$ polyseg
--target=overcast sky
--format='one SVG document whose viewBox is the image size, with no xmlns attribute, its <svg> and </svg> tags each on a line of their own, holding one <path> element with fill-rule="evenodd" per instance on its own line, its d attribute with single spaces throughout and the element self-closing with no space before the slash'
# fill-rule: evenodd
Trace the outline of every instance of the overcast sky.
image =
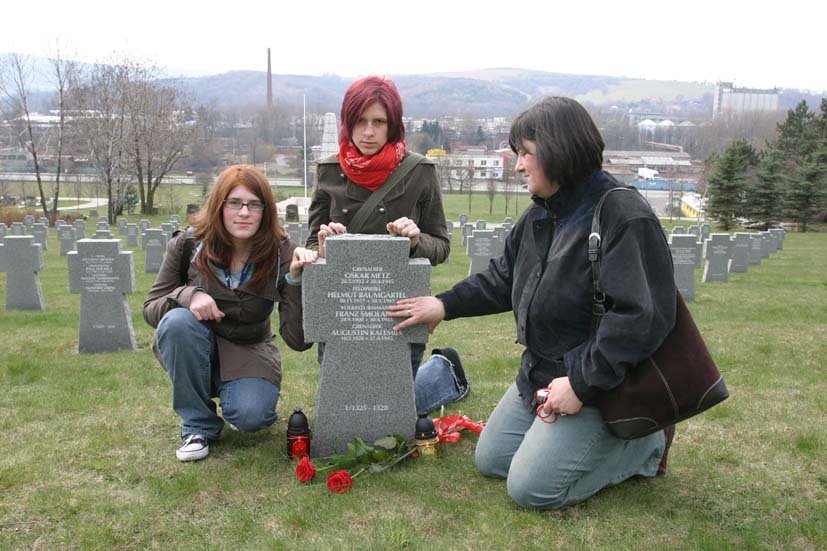
<svg viewBox="0 0 827 551">
<path fill-rule="evenodd" d="M 48 55 L 58 39 L 63 56 L 92 62 L 125 52 L 167 68 L 173 73 L 210 74 L 243 69 L 266 70 L 266 48 L 271 47 L 273 73 L 315 75 L 333 73 L 348 77 L 370 74 L 432 73 L 510 67 L 556 72 L 688 81 L 734 81 L 737 86 L 801 88 L 813 91 L 827 91 L 827 47 L 824 36 L 827 4 L 824 0 L 785 0 L 781 2 L 726 0 L 653 1 L 537 0 L 387 0 L 383 1 L 274 0 L 215 2 L 211 0 L 35 1 L 10 0 L 0 11 L 0 51 Z"/>
</svg>

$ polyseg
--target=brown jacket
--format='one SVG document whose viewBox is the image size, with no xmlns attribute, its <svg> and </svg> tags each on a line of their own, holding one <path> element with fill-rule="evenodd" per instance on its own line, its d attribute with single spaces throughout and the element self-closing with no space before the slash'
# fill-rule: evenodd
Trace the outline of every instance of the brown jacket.
<svg viewBox="0 0 827 551">
<path fill-rule="evenodd" d="M 406 216 L 415 221 L 421 232 L 418 243 L 410 256 L 416 258 L 427 258 L 433 266 L 445 262 L 450 252 L 450 245 L 439 183 L 433 162 L 423 158 L 383 199 L 366 223 L 362 233 L 373 234 L 387 234 L 386 224 Z M 309 232 L 306 243 L 307 248 L 318 250 L 317 234 L 321 225 L 336 222 L 347 226 L 362 205 L 370 196 L 371 192 L 348 179 L 339 165 L 337 156 L 332 156 L 319 162 L 317 169 L 317 181 L 309 211 Z"/>
<path fill-rule="evenodd" d="M 187 276 L 187 285 L 182 285 L 179 273 L 184 241 L 184 232 L 169 241 L 162 267 L 144 303 L 143 314 L 145 321 L 156 328 L 165 313 L 174 308 L 187 308 L 197 287 L 204 289 L 214 300 L 225 316 L 220 322 L 210 322 L 216 337 L 221 379 L 227 381 L 248 377 L 261 377 L 281 386 L 281 360 L 279 351 L 273 341 L 270 319 L 275 303 L 279 304 L 279 333 L 290 348 L 301 351 L 309 348 L 313 345 L 305 343 L 302 322 L 301 287 L 286 284 L 284 276 L 288 271 L 296 244 L 287 239 L 279 246 L 279 267 L 277 279 L 260 292 L 250 289 L 246 283 L 233 290 L 207 276 L 191 261 Z M 157 358 L 161 361 L 156 341 L 151 344 Z"/>
</svg>

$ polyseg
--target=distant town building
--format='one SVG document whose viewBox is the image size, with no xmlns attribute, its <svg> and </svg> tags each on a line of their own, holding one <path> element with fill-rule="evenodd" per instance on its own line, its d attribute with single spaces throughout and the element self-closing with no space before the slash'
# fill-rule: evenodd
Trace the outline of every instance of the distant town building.
<svg viewBox="0 0 827 551">
<path fill-rule="evenodd" d="M 772 89 L 761 89 L 739 88 L 728 82 L 717 82 L 713 103 L 713 118 L 728 115 L 736 115 L 750 112 L 771 111 L 779 110 L 780 91 L 776 88 Z"/>
<path fill-rule="evenodd" d="M 444 167 L 444 175 L 457 179 L 464 179 L 472 176 L 474 180 L 502 180 L 505 167 L 507 163 L 506 157 L 499 153 L 486 151 L 485 147 L 473 146 L 460 146 L 449 154 L 440 149 L 433 149 L 428 151 L 427 157 L 433 159 L 439 167 Z"/>
<path fill-rule="evenodd" d="M 688 153 L 680 151 L 622 151 L 604 150 L 603 155 L 603 168 L 619 180 L 630 183 L 646 174 L 655 173 L 658 177 L 676 182 L 696 183 L 701 175 L 703 167 L 701 162 L 693 160 Z M 671 146 L 677 148 L 680 146 Z"/>
</svg>

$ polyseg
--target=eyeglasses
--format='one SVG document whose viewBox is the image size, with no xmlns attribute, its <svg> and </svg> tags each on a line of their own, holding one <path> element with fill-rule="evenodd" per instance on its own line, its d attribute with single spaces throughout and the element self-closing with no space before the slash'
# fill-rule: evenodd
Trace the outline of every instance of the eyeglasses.
<svg viewBox="0 0 827 551">
<path fill-rule="evenodd" d="M 235 198 L 234 198 L 224 200 L 224 206 L 231 210 L 240 210 L 246 206 L 249 212 L 261 212 L 264 208 L 264 203 L 258 200 L 253 200 L 245 202 Z"/>
</svg>

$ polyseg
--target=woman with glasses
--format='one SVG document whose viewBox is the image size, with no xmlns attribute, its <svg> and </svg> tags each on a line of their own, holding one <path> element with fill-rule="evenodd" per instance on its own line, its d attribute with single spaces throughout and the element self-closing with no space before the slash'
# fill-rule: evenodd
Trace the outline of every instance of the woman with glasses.
<svg viewBox="0 0 827 551">
<path fill-rule="evenodd" d="M 272 426 L 281 383 L 281 356 L 273 340 L 270 319 L 274 306 L 278 302 L 280 335 L 293 350 L 306 350 L 302 325 L 301 282 L 303 267 L 316 259 L 317 254 L 291 242 L 279 222 L 270 186 L 265 177 L 253 167 L 237 165 L 228 168 L 220 174 L 204 206 L 194 217 L 192 229 L 178 235 L 169 242 L 163 264 L 144 304 L 143 314 L 147 323 L 157 328 L 152 350 L 169 373 L 173 387 L 173 408 L 181 418 L 181 445 L 176 454 L 180 461 L 200 460 L 209 454 L 209 443 L 218 438 L 226 420 L 234 430 L 252 432 Z M 222 419 L 212 399 L 215 395 L 220 398 Z"/>
</svg>

